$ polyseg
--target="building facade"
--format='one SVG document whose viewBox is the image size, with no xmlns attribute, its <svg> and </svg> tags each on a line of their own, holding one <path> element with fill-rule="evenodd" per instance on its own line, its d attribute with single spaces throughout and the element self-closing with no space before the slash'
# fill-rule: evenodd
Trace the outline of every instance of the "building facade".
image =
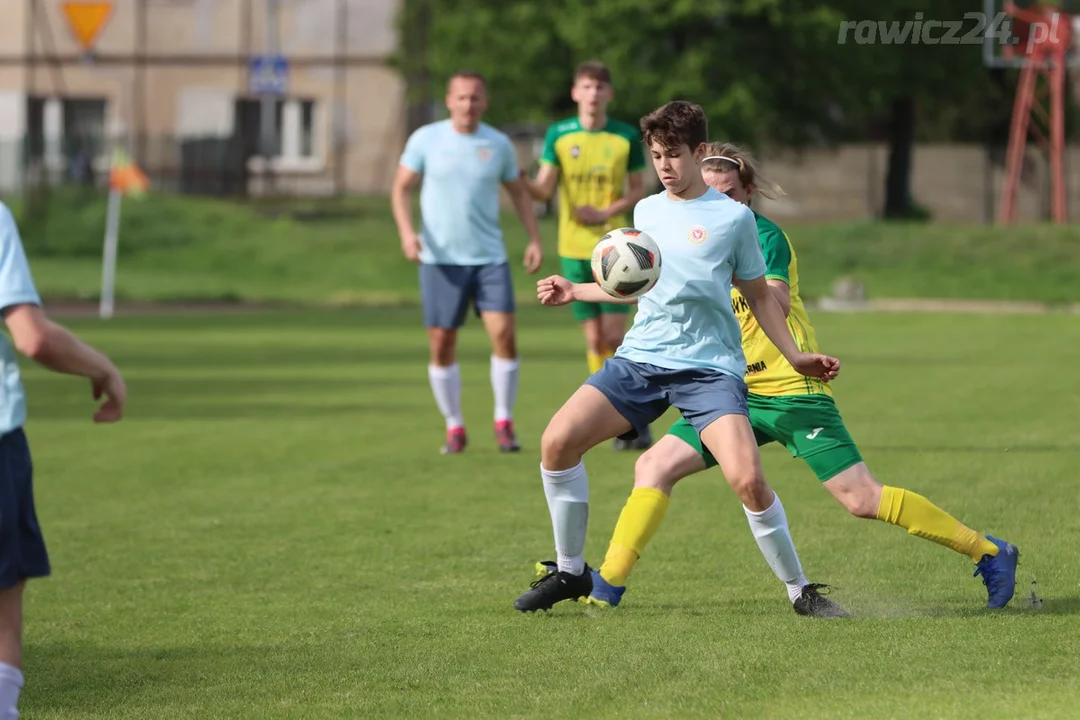
<svg viewBox="0 0 1080 720">
<path fill-rule="evenodd" d="M 5 17 L 0 26 L 0 192 L 15 192 L 40 173 L 74 179 L 105 170 L 114 147 L 127 148 L 158 185 L 184 192 L 233 195 L 274 190 L 302 194 L 382 191 L 389 185 L 406 132 L 405 93 L 399 74 L 386 63 L 397 45 L 396 18 L 398 0 L 153 0 L 114 0 L 96 5 L 108 12 L 89 54 L 80 47 L 77 27 L 92 28 L 93 10 L 70 21 L 62 0 L 4 0 Z M 272 62 L 252 62 L 262 56 L 283 56 L 288 66 Z"/>
</svg>

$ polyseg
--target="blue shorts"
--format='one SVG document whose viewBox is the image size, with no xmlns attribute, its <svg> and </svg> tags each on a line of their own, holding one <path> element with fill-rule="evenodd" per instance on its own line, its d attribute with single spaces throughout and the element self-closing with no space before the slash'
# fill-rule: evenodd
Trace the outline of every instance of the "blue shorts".
<svg viewBox="0 0 1080 720">
<path fill-rule="evenodd" d="M 469 304 L 473 304 L 478 316 L 482 311 L 513 313 L 515 309 L 511 275 L 508 262 L 494 264 L 472 266 L 420 264 L 419 274 L 425 326 L 452 329 L 460 328 L 464 323 Z"/>
<path fill-rule="evenodd" d="M 51 571 L 49 560 L 41 530 L 36 515 L 32 487 L 32 464 L 28 444 L 22 429 L 17 429 L 0 437 L 0 589 L 6 589 L 27 578 L 48 576 Z"/>
<path fill-rule="evenodd" d="M 598 388 L 618 411 L 633 427 L 633 431 L 623 436 L 629 438 L 642 433 L 672 406 L 680 410 L 682 415 L 699 433 L 718 418 L 731 414 L 749 415 L 747 405 L 747 387 L 742 378 L 714 370 L 673 370 L 615 357 L 606 360 L 602 368 L 586 380 L 586 384 Z"/>
</svg>

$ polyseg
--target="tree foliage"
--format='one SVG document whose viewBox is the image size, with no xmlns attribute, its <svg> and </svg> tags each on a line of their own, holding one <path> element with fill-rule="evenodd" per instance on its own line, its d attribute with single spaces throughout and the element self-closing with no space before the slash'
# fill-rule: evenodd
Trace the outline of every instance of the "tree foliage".
<svg viewBox="0 0 1080 720">
<path fill-rule="evenodd" d="M 898 96 L 913 96 L 922 114 L 929 111 L 956 132 L 972 134 L 995 112 L 957 113 L 951 108 L 975 105 L 995 96 L 977 46 L 954 44 L 859 42 L 851 32 L 844 44 L 838 42 L 842 22 L 864 19 L 882 23 L 961 18 L 974 7 L 968 0 L 886 0 L 868 5 L 864 0 L 558 0 L 407 0 L 400 20 L 406 51 L 397 58 L 398 66 L 427 76 L 414 91 L 434 98 L 441 97 L 443 80 L 454 70 L 470 67 L 488 76 L 492 94 L 491 121 L 497 123 L 547 121 L 571 108 L 567 94 L 574 66 L 588 58 L 601 59 L 614 70 L 617 97 L 613 112 L 632 120 L 670 99 L 691 99 L 707 108 L 716 135 L 787 145 L 864 137 Z M 418 33 L 416 20 L 426 12 L 429 18 L 420 43 L 408 44 Z"/>
<path fill-rule="evenodd" d="M 1008 125 L 1012 84 L 985 69 L 979 44 L 941 41 L 941 25 L 924 37 L 915 21 L 962 21 L 961 38 L 977 24 L 971 13 L 982 8 L 969 0 L 701 0 L 406 0 L 401 17 L 402 49 L 395 63 L 410 76 L 413 93 L 430 99 L 442 97 L 445 78 L 457 69 L 472 68 L 488 76 L 492 101 L 488 119 L 498 125 L 528 122 L 545 123 L 574 111 L 568 94 L 574 66 L 587 59 L 602 59 L 613 71 L 616 94 L 612 114 L 632 122 L 665 101 L 682 98 L 702 104 L 709 116 L 712 137 L 737 139 L 761 149 L 875 139 L 891 143 L 888 204 L 893 214 L 909 207 L 910 144 L 916 139 L 984 141 Z M 904 41 L 885 41 L 888 27 L 909 28 Z M 862 31 L 843 33 L 843 23 L 863 22 Z"/>
</svg>

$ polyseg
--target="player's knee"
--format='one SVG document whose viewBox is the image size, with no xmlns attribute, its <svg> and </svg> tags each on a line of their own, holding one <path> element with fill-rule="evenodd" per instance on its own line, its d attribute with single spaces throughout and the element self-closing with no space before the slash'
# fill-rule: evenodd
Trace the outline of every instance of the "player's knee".
<svg viewBox="0 0 1080 720">
<path fill-rule="evenodd" d="M 586 336 L 586 347 L 588 352 L 597 355 L 603 355 L 606 353 L 607 349 L 603 340 L 600 336 Z"/>
<path fill-rule="evenodd" d="M 517 358 L 516 340 L 512 330 L 504 336 L 502 335 L 493 338 L 493 351 L 496 356 L 506 359 L 512 359 Z"/>
<path fill-rule="evenodd" d="M 429 332 L 430 358 L 432 364 L 445 367 L 453 364 L 455 359 L 456 341 L 456 335 L 453 330 L 437 329 L 432 328 Z"/>
<path fill-rule="evenodd" d="M 881 496 L 881 486 L 870 474 L 865 465 L 860 463 L 825 482 L 825 486 L 844 507 L 855 517 L 872 519 L 876 518 Z"/>
<path fill-rule="evenodd" d="M 848 490 L 837 498 L 846 509 L 855 517 L 873 519 L 877 517 L 877 512 L 880 499 L 880 492 L 874 492 L 874 488 L 867 486 L 859 486 Z"/>
<path fill-rule="evenodd" d="M 624 339 L 624 335 L 622 331 L 613 332 L 609 331 L 604 334 L 603 339 L 603 343 L 605 347 L 609 352 L 613 352 L 618 349 Z"/>
<path fill-rule="evenodd" d="M 737 467 L 726 472 L 726 477 L 730 486 L 746 506 L 751 507 L 763 506 L 767 507 L 771 504 L 770 499 L 772 492 L 765 481 L 763 473 L 758 467 L 749 464 L 744 467 Z"/>
<path fill-rule="evenodd" d="M 573 466 L 581 458 L 581 453 L 577 446 L 572 428 L 560 423 L 551 422 L 543 433 L 541 441 L 541 460 L 543 467 L 552 470 L 566 469 Z"/>
<path fill-rule="evenodd" d="M 635 464 L 634 487 L 639 488 L 653 488 L 669 494 L 679 479 L 678 475 L 667 461 L 664 455 L 650 450 L 639 456 Z"/>
</svg>

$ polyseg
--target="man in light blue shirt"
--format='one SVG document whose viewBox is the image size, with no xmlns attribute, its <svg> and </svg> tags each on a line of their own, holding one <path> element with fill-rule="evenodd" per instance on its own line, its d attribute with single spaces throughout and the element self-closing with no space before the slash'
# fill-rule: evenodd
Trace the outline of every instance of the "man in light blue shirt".
<svg viewBox="0 0 1080 720">
<path fill-rule="evenodd" d="M 22 621 L 22 597 L 27 579 L 48 576 L 52 570 L 34 506 L 31 457 L 23 426 L 26 421 L 26 398 L 15 352 L 6 335 L 0 335 L 0 718 L 18 718 L 17 702 L 23 684 L 21 635 Z M 97 422 L 116 422 L 122 417 L 126 391 L 122 378 L 109 359 L 45 316 L 15 222 L 8 208 L 0 202 L 0 312 L 19 352 L 50 369 L 91 379 L 93 398 L 107 398 L 92 418 Z"/>
<path fill-rule="evenodd" d="M 606 361 L 552 418 L 542 438 L 541 473 L 556 541 L 557 571 L 544 575 L 513 603 L 522 612 L 550 609 L 556 602 L 590 596 L 595 580 L 583 557 L 588 515 L 588 481 L 582 457 L 591 448 L 614 437 L 638 434 L 674 405 L 696 429 L 743 504 L 756 540 L 778 578 L 786 584 L 805 582 L 781 503 L 763 477 L 755 437 L 749 422 L 740 327 L 731 308 L 730 293 L 733 284 L 740 290 L 767 336 L 799 372 L 828 381 L 837 376 L 840 361 L 824 355 L 800 352 L 788 328 L 784 313 L 764 278 L 765 267 L 751 210 L 705 185 L 701 172 L 707 141 L 707 122 L 702 108 L 689 102 L 675 100 L 642 118 L 640 128 L 665 191 L 637 203 L 633 226 L 655 239 L 662 257 L 662 270 L 656 286 L 641 298 L 634 323 L 615 357 Z M 613 302 L 596 283 L 575 284 L 557 276 L 538 281 L 538 297 L 544 305 L 561 305 L 574 301 Z"/>
<path fill-rule="evenodd" d="M 497 444 L 504 453 L 520 450 L 513 427 L 512 413 L 518 385 L 519 361 L 517 355 L 512 281 L 499 219 L 500 187 L 506 187 L 530 239 L 523 262 L 530 274 L 538 270 L 542 262 L 541 242 L 531 199 L 520 175 L 513 145 L 506 135 L 480 121 L 487 106 L 486 83 L 477 73 L 457 73 L 449 80 L 446 103 L 450 119 L 418 128 L 407 141 L 391 191 L 392 206 L 403 253 L 408 260 L 418 263 L 424 319 L 429 339 L 429 380 L 438 406 L 446 421 L 445 455 L 464 451 L 468 440 L 461 409 L 461 380 L 455 352 L 457 331 L 463 325 L 470 303 L 481 317 L 492 344 L 491 379 L 495 402 L 494 421 Z M 421 232 L 415 232 L 411 209 L 411 190 L 421 182 Z"/>
</svg>

